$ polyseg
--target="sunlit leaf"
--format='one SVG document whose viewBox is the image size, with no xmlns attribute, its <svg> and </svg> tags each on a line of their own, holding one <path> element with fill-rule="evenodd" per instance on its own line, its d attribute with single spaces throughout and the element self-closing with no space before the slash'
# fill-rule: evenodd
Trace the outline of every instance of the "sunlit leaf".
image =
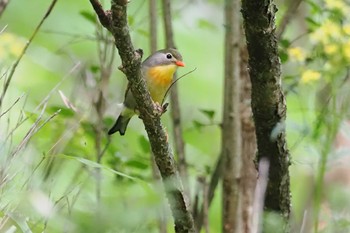
<svg viewBox="0 0 350 233">
<path fill-rule="evenodd" d="M 142 29 L 138 29 L 136 30 L 138 34 L 143 35 L 141 36 L 149 37 L 149 35 L 148 31 Z"/>
<path fill-rule="evenodd" d="M 284 51 L 285 50 L 280 50 L 279 55 L 282 63 L 283 63 L 287 62 L 289 57 L 288 55 L 289 54 Z"/>
<path fill-rule="evenodd" d="M 61 154 L 59 155 L 55 155 L 55 157 L 58 157 L 68 159 L 75 160 L 91 168 L 99 168 L 114 174 L 136 181 L 141 181 L 141 180 L 134 177 L 128 175 L 124 173 L 120 172 L 93 161 L 80 157 L 64 155 L 65 154 Z"/>
<path fill-rule="evenodd" d="M 216 25 L 214 25 L 211 21 L 204 19 L 199 19 L 197 22 L 198 27 L 202 29 L 207 29 L 212 30 L 216 29 Z"/>
<path fill-rule="evenodd" d="M 307 22 L 309 27 L 312 29 L 313 29 L 317 28 L 321 26 L 320 23 L 316 22 L 313 18 L 309 17 L 306 17 L 306 22 Z"/>
<path fill-rule="evenodd" d="M 145 163 L 139 160 L 130 160 L 126 162 L 125 165 L 130 167 L 139 169 L 143 170 L 148 168 L 148 164 Z"/>
<path fill-rule="evenodd" d="M 204 126 L 206 126 L 204 124 L 196 120 L 191 121 L 193 122 L 194 127 L 198 130 L 199 130 Z"/>
<path fill-rule="evenodd" d="M 211 110 L 200 109 L 199 111 L 203 114 L 211 121 L 212 121 L 215 115 L 215 111 Z"/>
<path fill-rule="evenodd" d="M 289 48 L 290 46 L 290 41 L 286 39 L 283 39 L 279 41 L 279 42 L 281 46 L 281 47 L 285 48 Z"/>
<path fill-rule="evenodd" d="M 149 141 L 145 138 L 146 137 L 142 135 L 142 136 L 139 137 L 139 142 L 143 152 L 146 153 L 150 153 L 151 149 L 150 151 L 150 146 Z"/>
<path fill-rule="evenodd" d="M 79 14 L 85 19 L 90 22 L 94 24 L 96 23 L 96 19 L 95 14 L 91 13 L 93 12 L 87 11 L 80 11 Z"/>
</svg>

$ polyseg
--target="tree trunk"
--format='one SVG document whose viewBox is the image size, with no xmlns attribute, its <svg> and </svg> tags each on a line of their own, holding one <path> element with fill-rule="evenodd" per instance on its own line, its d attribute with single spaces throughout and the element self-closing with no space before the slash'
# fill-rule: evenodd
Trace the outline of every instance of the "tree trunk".
<svg viewBox="0 0 350 233">
<path fill-rule="evenodd" d="M 252 107 L 256 131 L 258 151 L 258 160 L 264 157 L 268 159 L 270 164 L 268 185 L 266 193 L 265 209 L 278 212 L 285 218 L 287 227 L 287 220 L 290 214 L 290 179 L 288 170 L 290 163 L 285 134 L 286 103 L 281 85 L 281 66 L 278 51 L 278 45 L 275 33 L 275 12 L 278 10 L 271 0 L 259 1 L 261 0 L 242 0 L 242 10 L 249 57 L 249 70 L 252 86 Z"/>
<path fill-rule="evenodd" d="M 251 99 L 251 84 L 247 67 L 248 63 L 248 52 L 245 44 L 241 46 L 241 71 L 241 106 L 240 110 L 241 114 L 242 145 L 242 167 L 241 171 L 242 177 L 242 181 L 241 185 L 242 189 L 242 216 L 243 220 L 242 232 L 247 233 L 252 233 L 251 222 L 252 224 L 253 210 L 253 205 L 255 186 L 256 186 L 257 170 L 254 163 L 257 148 L 256 143 L 255 128 L 254 123 L 252 118 Z"/>
</svg>

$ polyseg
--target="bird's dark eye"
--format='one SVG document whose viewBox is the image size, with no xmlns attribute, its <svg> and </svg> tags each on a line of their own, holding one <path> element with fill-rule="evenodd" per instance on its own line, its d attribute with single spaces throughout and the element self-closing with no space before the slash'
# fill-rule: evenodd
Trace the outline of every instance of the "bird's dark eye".
<svg viewBox="0 0 350 233">
<path fill-rule="evenodd" d="M 167 55 L 166 53 L 166 57 L 167 59 L 171 59 L 172 58 L 172 54 L 168 53 Z"/>
</svg>

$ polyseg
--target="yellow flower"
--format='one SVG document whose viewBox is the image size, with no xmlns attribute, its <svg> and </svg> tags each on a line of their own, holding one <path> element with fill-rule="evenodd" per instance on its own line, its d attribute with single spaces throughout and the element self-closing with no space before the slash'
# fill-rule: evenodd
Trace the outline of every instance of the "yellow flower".
<svg viewBox="0 0 350 233">
<path fill-rule="evenodd" d="M 11 56 L 18 57 L 20 54 L 24 46 L 24 44 L 22 40 L 18 37 L 15 35 L 11 33 L 3 32 L 5 33 L 0 34 L 0 48 L 1 46 L 0 54 L 0 58 L 4 59 L 5 58 Z"/>
<path fill-rule="evenodd" d="M 350 41 L 347 41 L 347 42 L 343 44 L 343 49 L 342 49 L 344 57 L 349 61 L 350 61 Z"/>
<path fill-rule="evenodd" d="M 310 35 L 311 40 L 317 43 L 320 42 L 324 44 L 325 44 L 329 43 L 330 39 L 340 39 L 342 36 L 341 29 L 339 25 L 329 20 L 326 20 L 321 26 Z"/>
<path fill-rule="evenodd" d="M 335 9 L 340 10 L 343 14 L 347 12 L 348 8 L 346 4 L 343 0 L 325 0 L 326 6 L 327 8 L 331 9 Z"/>
<path fill-rule="evenodd" d="M 335 44 L 328 44 L 324 46 L 324 50 L 327 55 L 331 55 L 335 54 L 338 50 L 338 46 Z"/>
<path fill-rule="evenodd" d="M 321 76 L 321 73 L 320 72 L 309 69 L 310 70 L 306 70 L 302 73 L 301 78 L 301 82 L 306 84 L 307 83 L 308 83 L 319 80 Z"/>
<path fill-rule="evenodd" d="M 350 24 L 347 24 L 343 26 L 343 30 L 345 34 L 350 35 Z"/>
<path fill-rule="evenodd" d="M 294 48 L 289 48 L 288 50 L 288 54 L 292 60 L 294 60 L 300 62 L 304 61 L 306 56 L 304 50 L 301 49 L 303 48 L 297 47 L 292 47 Z"/>
</svg>

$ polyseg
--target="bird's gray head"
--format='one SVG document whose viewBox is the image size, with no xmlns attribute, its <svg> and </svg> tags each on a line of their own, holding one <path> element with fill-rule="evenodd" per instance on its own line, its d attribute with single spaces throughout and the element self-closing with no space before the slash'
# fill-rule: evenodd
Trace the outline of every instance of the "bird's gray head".
<svg viewBox="0 0 350 233">
<path fill-rule="evenodd" d="M 169 49 L 165 49 L 159 50 L 147 58 L 142 64 L 142 66 L 147 67 L 152 67 L 156 66 L 169 65 L 173 64 L 177 66 L 184 66 L 183 60 L 181 55 L 176 49 L 170 48 Z"/>
</svg>

